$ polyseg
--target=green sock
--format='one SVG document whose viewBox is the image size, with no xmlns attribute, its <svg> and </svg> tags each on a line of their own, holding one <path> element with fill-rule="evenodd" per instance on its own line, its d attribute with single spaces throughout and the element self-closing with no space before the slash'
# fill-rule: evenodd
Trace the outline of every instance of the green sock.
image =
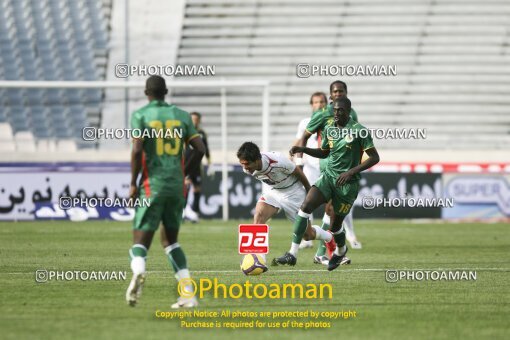
<svg viewBox="0 0 510 340">
<path fill-rule="evenodd" d="M 139 244 L 135 244 L 130 248 L 129 252 L 130 262 L 134 257 L 138 257 L 137 256 L 145 258 L 147 255 L 147 250 L 143 245 Z"/>
<path fill-rule="evenodd" d="M 294 224 L 294 230 L 293 241 L 291 242 L 298 244 L 300 243 L 306 230 L 308 222 L 308 218 L 300 217 L 302 216 L 297 215 Z"/>
<path fill-rule="evenodd" d="M 324 256 L 326 253 L 326 248 L 324 240 L 320 240 L 320 243 L 317 249 L 316 256 Z M 324 230 L 329 230 L 330 226 L 329 224 L 323 222 L 322 226 L 320 227 Z"/>
<path fill-rule="evenodd" d="M 346 238 L 345 231 L 342 227 L 342 229 L 341 233 L 337 234 L 334 233 L 334 238 L 338 248 L 342 248 L 345 244 Z"/>
<path fill-rule="evenodd" d="M 168 260 L 175 272 L 179 272 L 178 271 L 183 269 L 187 269 L 187 263 L 185 255 L 182 249 L 178 243 L 175 243 L 165 248 L 165 253 L 167 254 Z"/>
</svg>

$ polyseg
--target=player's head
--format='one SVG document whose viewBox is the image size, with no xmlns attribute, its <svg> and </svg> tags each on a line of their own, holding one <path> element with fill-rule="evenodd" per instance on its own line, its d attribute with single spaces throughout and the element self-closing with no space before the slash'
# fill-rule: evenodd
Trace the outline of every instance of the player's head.
<svg viewBox="0 0 510 340">
<path fill-rule="evenodd" d="M 201 120 L 201 114 L 198 112 L 191 112 L 190 114 L 192 119 L 193 125 L 194 123 L 195 128 L 198 128 L 200 124 Z"/>
<path fill-rule="evenodd" d="M 168 92 L 166 85 L 165 79 L 160 76 L 156 75 L 151 75 L 146 81 L 145 95 L 149 97 L 149 100 L 163 100 L 165 96 Z"/>
<path fill-rule="evenodd" d="M 334 120 L 336 124 L 337 125 L 342 127 L 345 126 L 349 119 L 350 118 L 351 102 L 346 96 L 344 96 L 334 100 L 332 104 L 334 116 Z"/>
<path fill-rule="evenodd" d="M 325 93 L 321 92 L 316 92 L 311 95 L 310 99 L 310 103 L 312 110 L 312 112 L 315 112 L 323 108 L 327 105 L 327 97 Z"/>
<path fill-rule="evenodd" d="M 338 98 L 342 97 L 347 96 L 347 86 L 345 82 L 338 80 L 336 80 L 330 84 L 330 99 L 333 101 Z"/>
<path fill-rule="evenodd" d="M 251 142 L 246 142 L 242 144 L 237 153 L 237 156 L 241 165 L 246 172 L 252 173 L 256 170 L 260 170 L 261 164 L 261 155 L 260 151 L 258 147 L 255 143 Z"/>
</svg>

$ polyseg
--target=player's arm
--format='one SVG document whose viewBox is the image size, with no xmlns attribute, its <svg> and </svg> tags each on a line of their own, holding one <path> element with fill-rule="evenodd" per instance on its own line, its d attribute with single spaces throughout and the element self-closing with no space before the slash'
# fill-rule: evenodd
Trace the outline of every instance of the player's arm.
<svg viewBox="0 0 510 340">
<path fill-rule="evenodd" d="M 142 167 L 143 145 L 143 139 L 134 138 L 132 143 L 131 160 L 131 175 L 130 190 L 129 194 L 130 198 L 135 199 L 137 195 L 137 179 L 139 174 Z"/>
<path fill-rule="evenodd" d="M 298 177 L 299 180 L 303 185 L 307 193 L 309 191 L 311 187 L 306 177 L 303 172 L 299 166 L 296 166 L 295 169 L 292 174 Z"/>
<path fill-rule="evenodd" d="M 290 151 L 290 154 L 293 155 L 299 153 L 305 153 L 313 157 L 322 159 L 327 157 L 329 154 L 330 150 L 328 149 L 315 148 L 311 148 L 300 146 L 293 146 Z"/>
<path fill-rule="evenodd" d="M 323 123 L 323 116 L 321 112 L 315 112 L 312 116 L 309 122 L 302 133 L 300 138 L 295 142 L 294 146 L 305 147 L 309 138 L 320 129 Z M 302 165 L 302 159 L 303 155 L 301 151 L 296 154 L 296 165 Z M 293 156 L 293 154 L 290 155 Z"/>
<path fill-rule="evenodd" d="M 339 186 L 344 184 L 350 180 L 352 176 L 365 170 L 370 168 L 379 162 L 380 158 L 378 153 L 375 147 L 371 147 L 371 148 L 364 150 L 368 157 L 365 161 L 345 172 L 340 175 L 336 181 L 336 185 Z"/>
<path fill-rule="evenodd" d="M 184 168 L 185 174 L 188 174 L 190 170 L 200 164 L 204 155 L 206 152 L 206 148 L 202 140 L 198 134 L 191 138 L 188 142 L 193 148 L 193 152 L 191 152 L 191 156 L 186 160 Z"/>
<path fill-rule="evenodd" d="M 303 147 L 307 144 L 308 139 L 312 136 L 312 133 L 311 133 L 305 129 L 305 130 L 302 135 L 301 138 L 297 139 L 294 145 L 294 146 L 298 146 Z M 303 153 L 301 152 L 299 152 L 295 154 L 296 161 L 296 165 L 303 165 L 303 160 L 302 162 Z M 294 156 L 292 153 L 291 156 Z M 296 160 L 299 159 L 300 159 L 300 161 Z"/>
</svg>

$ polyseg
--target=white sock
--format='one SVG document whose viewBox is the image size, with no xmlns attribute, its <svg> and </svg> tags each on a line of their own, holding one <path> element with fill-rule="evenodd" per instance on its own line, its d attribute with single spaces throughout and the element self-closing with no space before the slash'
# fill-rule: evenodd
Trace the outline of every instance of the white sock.
<svg viewBox="0 0 510 340">
<path fill-rule="evenodd" d="M 332 234 L 327 231 L 316 225 L 312 225 L 312 227 L 315 231 L 316 232 L 316 236 L 315 239 L 318 240 L 323 240 L 326 242 L 330 242 L 332 238 Z"/>
<path fill-rule="evenodd" d="M 134 275 L 144 274 L 146 265 L 145 258 L 144 258 L 140 256 L 136 256 L 132 258 L 131 263 L 131 268 Z"/>
<path fill-rule="evenodd" d="M 189 279 L 191 278 L 190 273 L 188 269 L 180 269 L 175 275 L 176 279 L 179 281 L 183 279 Z M 194 292 L 194 288 L 191 283 L 190 285 L 186 285 L 185 288 L 188 292 Z"/>
<path fill-rule="evenodd" d="M 339 256 L 345 253 L 346 249 L 346 248 L 345 244 L 344 246 L 340 248 L 337 246 L 334 252 L 334 254 Z"/>
<path fill-rule="evenodd" d="M 354 227 L 353 223 L 352 210 L 351 210 L 348 215 L 346 215 L 343 221 L 343 226 L 345 229 L 347 241 L 351 242 L 356 240 L 356 236 L 354 232 Z"/>
<path fill-rule="evenodd" d="M 289 253 L 290 253 L 295 256 L 297 255 L 299 247 L 299 244 L 293 242 L 291 245 L 291 247 L 289 251 Z"/>
<path fill-rule="evenodd" d="M 330 225 L 331 225 L 330 221 L 331 222 L 330 216 L 329 216 L 326 214 L 324 214 L 323 219 L 322 218 L 323 223 Z"/>
</svg>

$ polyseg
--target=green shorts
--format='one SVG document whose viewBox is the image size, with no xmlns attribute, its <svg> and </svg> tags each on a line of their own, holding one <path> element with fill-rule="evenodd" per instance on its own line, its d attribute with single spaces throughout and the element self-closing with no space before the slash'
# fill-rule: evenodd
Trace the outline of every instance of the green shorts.
<svg viewBox="0 0 510 340">
<path fill-rule="evenodd" d="M 339 187 L 335 186 L 336 179 L 331 178 L 328 174 L 323 172 L 319 178 L 313 185 L 319 189 L 326 199 L 326 201 L 332 200 L 332 203 L 335 214 L 341 216 L 346 216 L 349 212 L 353 204 L 357 197 L 359 190 L 359 181 L 357 180 L 351 181 Z"/>
<path fill-rule="evenodd" d="M 160 222 L 163 222 L 163 226 L 168 230 L 179 230 L 182 219 L 182 216 L 185 200 L 182 194 L 176 194 L 172 195 L 157 195 L 150 197 L 150 206 L 136 207 L 133 225 L 133 230 L 154 231 L 158 229 Z M 142 193 L 140 196 L 144 197 Z"/>
</svg>

